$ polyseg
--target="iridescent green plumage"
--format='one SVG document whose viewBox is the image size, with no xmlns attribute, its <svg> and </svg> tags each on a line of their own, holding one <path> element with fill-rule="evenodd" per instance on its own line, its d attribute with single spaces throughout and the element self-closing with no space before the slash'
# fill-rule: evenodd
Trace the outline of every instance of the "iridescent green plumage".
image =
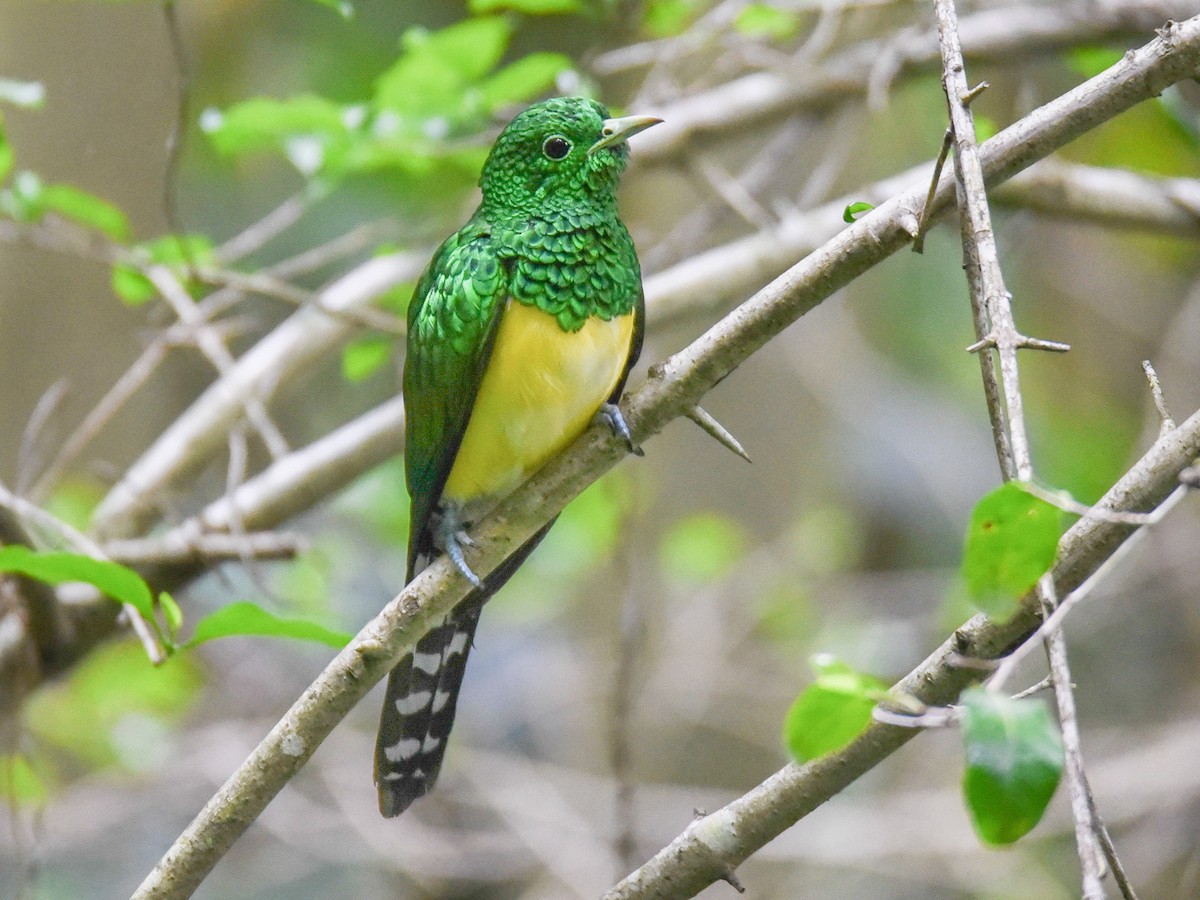
<svg viewBox="0 0 1200 900">
<path fill-rule="evenodd" d="M 456 542 L 457 529 L 495 496 L 443 497 L 476 407 L 507 309 L 533 308 L 551 317 L 565 343 L 545 356 L 556 361 L 567 346 L 601 354 L 619 334 L 622 344 L 600 401 L 615 403 L 640 350 L 644 315 L 640 271 L 633 243 L 617 212 L 615 191 L 629 154 L 625 139 L 657 121 L 649 118 L 610 119 L 602 105 L 583 98 L 559 98 L 527 108 L 504 129 L 490 153 L 480 181 L 484 200 L 472 219 L 440 247 L 418 285 L 411 304 L 404 385 L 407 420 L 406 470 L 412 502 L 409 551 L 409 579 L 445 548 L 471 579 Z M 376 755 L 376 774 L 383 814 L 394 816 L 433 785 L 453 715 L 455 695 L 480 608 L 536 545 L 544 530 L 466 598 L 448 621 L 422 640 L 391 676 Z M 518 389 L 513 403 L 547 402 Z M 557 373 L 543 365 L 532 378 L 553 379 Z M 574 371 L 563 375 L 572 390 L 582 376 Z M 611 322 L 592 340 L 595 322 Z M 538 411 L 522 407 L 521 414 L 534 421 Z M 502 383 L 513 381 L 512 363 Z"/>
</svg>

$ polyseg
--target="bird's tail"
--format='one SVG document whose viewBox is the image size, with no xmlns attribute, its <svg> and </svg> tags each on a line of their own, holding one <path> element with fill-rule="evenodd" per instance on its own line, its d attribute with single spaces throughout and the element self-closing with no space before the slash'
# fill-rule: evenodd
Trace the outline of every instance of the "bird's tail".
<svg viewBox="0 0 1200 900">
<path fill-rule="evenodd" d="M 461 605 L 439 625 L 426 634 L 389 675 L 376 746 L 375 775 L 381 813 L 386 817 L 398 816 L 414 801 L 428 792 L 437 779 L 454 719 L 456 704 L 474 634 L 483 605 L 476 602 Z"/>
<path fill-rule="evenodd" d="M 375 754 L 375 777 L 381 814 L 394 818 L 433 787 L 441 767 L 472 642 L 484 603 L 506 583 L 555 523 L 552 519 L 485 579 L 482 587 L 471 592 L 445 620 L 427 633 L 390 673 L 381 716 Z M 426 562 L 422 560 L 414 568 L 417 572 Z"/>
</svg>

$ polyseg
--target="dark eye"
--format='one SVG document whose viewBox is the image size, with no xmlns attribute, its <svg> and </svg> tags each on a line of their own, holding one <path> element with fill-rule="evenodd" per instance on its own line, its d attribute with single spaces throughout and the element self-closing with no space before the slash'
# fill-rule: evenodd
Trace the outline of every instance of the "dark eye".
<svg viewBox="0 0 1200 900">
<path fill-rule="evenodd" d="M 572 148 L 571 142 L 562 136 L 555 135 L 546 139 L 543 145 L 542 150 L 545 156 L 553 160 L 558 160 L 562 159 L 569 153 Z"/>
</svg>

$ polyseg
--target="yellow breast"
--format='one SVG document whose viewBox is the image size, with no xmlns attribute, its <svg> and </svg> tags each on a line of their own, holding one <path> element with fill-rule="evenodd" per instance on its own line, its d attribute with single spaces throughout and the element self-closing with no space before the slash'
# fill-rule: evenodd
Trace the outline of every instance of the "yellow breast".
<svg viewBox="0 0 1200 900">
<path fill-rule="evenodd" d="M 616 386 L 628 357 L 634 326 L 633 313 L 608 321 L 593 316 L 576 332 L 563 332 L 556 319 L 541 310 L 510 299 L 502 316 L 491 355 L 461 445 L 443 491 L 443 497 L 461 504 L 483 497 L 498 497 L 507 494 L 581 433 Z"/>
</svg>

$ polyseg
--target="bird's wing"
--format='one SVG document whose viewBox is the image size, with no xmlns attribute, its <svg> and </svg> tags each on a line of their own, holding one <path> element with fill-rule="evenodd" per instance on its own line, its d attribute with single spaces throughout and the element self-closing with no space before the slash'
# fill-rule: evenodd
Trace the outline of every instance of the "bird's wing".
<svg viewBox="0 0 1200 900">
<path fill-rule="evenodd" d="M 464 435 L 492 349 L 497 328 L 508 294 L 507 273 L 486 226 L 472 223 L 443 243 L 419 282 L 408 312 L 408 347 L 403 380 L 406 412 L 406 478 L 412 500 L 408 563 L 410 580 L 419 570 L 418 557 L 428 557 L 433 549 L 429 525 Z"/>
</svg>

